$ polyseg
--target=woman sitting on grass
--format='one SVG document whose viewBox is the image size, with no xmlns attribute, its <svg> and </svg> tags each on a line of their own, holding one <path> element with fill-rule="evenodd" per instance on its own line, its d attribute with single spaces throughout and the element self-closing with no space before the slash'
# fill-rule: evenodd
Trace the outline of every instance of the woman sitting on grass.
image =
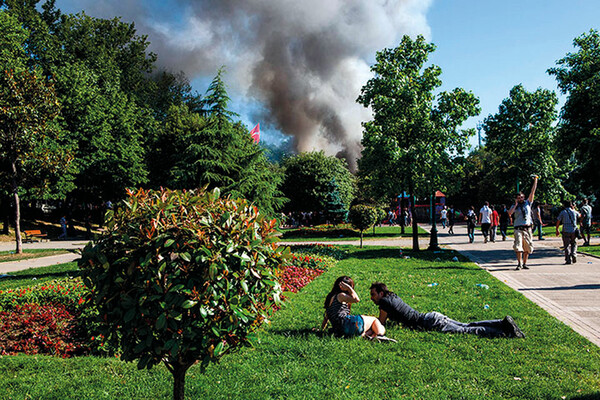
<svg viewBox="0 0 600 400">
<path fill-rule="evenodd" d="M 371 340 L 386 341 L 395 341 L 384 336 L 385 332 L 385 328 L 375 316 L 353 315 L 350 312 L 351 304 L 361 301 L 354 289 L 354 282 L 349 276 L 341 276 L 335 282 L 331 291 L 326 297 L 324 305 L 325 311 L 325 316 L 321 328 L 324 332 L 328 322 L 331 321 L 334 333 L 338 336 L 352 337 L 353 336 L 361 336 Z"/>
</svg>

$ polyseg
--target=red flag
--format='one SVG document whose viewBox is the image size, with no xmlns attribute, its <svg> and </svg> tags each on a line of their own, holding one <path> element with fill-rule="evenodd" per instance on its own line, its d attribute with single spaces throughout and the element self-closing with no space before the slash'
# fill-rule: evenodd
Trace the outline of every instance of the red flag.
<svg viewBox="0 0 600 400">
<path fill-rule="evenodd" d="M 260 129 L 259 124 L 260 126 L 259 122 L 250 132 L 250 134 L 255 143 L 258 143 L 260 139 Z"/>
</svg>

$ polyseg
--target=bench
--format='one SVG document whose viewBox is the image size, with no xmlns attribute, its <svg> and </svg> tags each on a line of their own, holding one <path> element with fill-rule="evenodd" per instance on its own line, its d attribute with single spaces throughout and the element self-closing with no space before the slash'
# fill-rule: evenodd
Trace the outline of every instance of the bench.
<svg viewBox="0 0 600 400">
<path fill-rule="evenodd" d="M 47 238 L 47 234 L 42 233 L 41 230 L 25 230 L 24 232 L 23 230 L 24 238 L 24 242 L 33 242 L 33 239 L 38 239 L 36 240 L 40 241 Z"/>
</svg>

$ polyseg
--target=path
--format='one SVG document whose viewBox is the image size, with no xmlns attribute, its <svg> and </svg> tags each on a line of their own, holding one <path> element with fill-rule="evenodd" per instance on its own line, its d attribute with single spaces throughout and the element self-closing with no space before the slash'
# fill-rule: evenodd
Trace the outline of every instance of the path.
<svg viewBox="0 0 600 400">
<path fill-rule="evenodd" d="M 0 263 L 0 275 L 21 270 L 65 263 L 74 261 L 80 258 L 80 254 L 70 253 L 56 255 L 44 257 L 16 261 L 4 262 Z M 75 241 L 53 241 L 43 242 L 23 243 L 23 249 L 70 249 L 68 250 L 82 249 L 88 243 L 84 240 L 77 240 Z M 14 242 L 0 242 L 0 251 L 13 251 L 15 246 Z"/>
</svg>

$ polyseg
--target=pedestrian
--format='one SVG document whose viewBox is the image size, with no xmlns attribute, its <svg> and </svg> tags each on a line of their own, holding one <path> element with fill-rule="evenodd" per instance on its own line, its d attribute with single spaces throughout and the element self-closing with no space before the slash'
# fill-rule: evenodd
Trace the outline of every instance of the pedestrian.
<svg viewBox="0 0 600 400">
<path fill-rule="evenodd" d="M 66 215 L 64 215 L 60 218 L 59 222 L 61 227 L 62 232 L 58 237 L 58 239 L 67 239 L 67 222 Z"/>
<path fill-rule="evenodd" d="M 542 226 L 543 228 L 542 212 L 538 201 L 534 201 L 532 205 L 532 216 L 533 224 L 532 235 L 536 233 L 536 229 L 538 233 L 538 240 L 545 240 L 543 237 L 543 233 Z"/>
<path fill-rule="evenodd" d="M 480 321 L 465 323 L 453 320 L 446 316 L 438 312 L 421 313 L 415 310 L 406 303 L 397 295 L 389 290 L 385 284 L 380 282 L 375 282 L 370 287 L 371 295 L 371 299 L 379 308 L 379 321 L 383 326 L 388 319 L 401 323 L 408 328 L 439 331 L 446 333 L 456 333 L 473 334 L 486 337 L 503 337 L 524 338 L 525 336 L 516 324 L 511 316 L 507 316 L 503 319 Z"/>
<path fill-rule="evenodd" d="M 508 212 L 507 206 L 503 203 L 500 207 L 499 218 L 499 224 L 500 232 L 502 236 L 502 240 L 505 241 L 507 236 L 507 231 L 509 224 L 512 224 L 512 219 Z"/>
<path fill-rule="evenodd" d="M 326 297 L 324 304 L 325 313 L 321 328 L 323 332 L 330 320 L 333 328 L 334 334 L 347 337 L 360 336 L 373 340 L 386 341 L 394 341 L 385 337 L 385 328 L 376 317 L 364 315 L 355 315 L 351 314 L 351 305 L 360 301 L 360 299 L 354 289 L 354 282 L 349 276 L 341 276 L 335 282 L 331 291 Z"/>
<path fill-rule="evenodd" d="M 484 237 L 484 243 L 487 243 L 491 224 L 491 217 L 492 211 L 489 206 L 489 202 L 485 201 L 484 206 L 480 209 L 479 214 L 479 223 L 481 226 L 481 230 Z"/>
<path fill-rule="evenodd" d="M 447 215 L 447 211 L 446 206 L 443 206 L 443 207 L 440 213 L 440 221 L 442 225 L 442 228 L 446 228 Z"/>
<path fill-rule="evenodd" d="M 498 207 L 491 206 L 492 213 L 491 214 L 490 238 L 491 242 L 495 242 L 497 232 L 497 228 L 499 224 L 499 215 L 496 209 Z"/>
<path fill-rule="evenodd" d="M 455 212 L 454 207 L 455 206 L 451 205 L 449 210 L 448 211 L 448 234 L 452 234 L 453 236 L 454 232 L 453 229 L 455 221 Z"/>
<path fill-rule="evenodd" d="M 538 179 L 537 175 L 534 175 L 532 188 L 530 192 L 529 196 L 526 200 L 523 192 L 516 193 L 515 204 L 508 210 L 509 216 L 514 216 L 513 220 L 514 228 L 514 239 L 513 248 L 516 254 L 517 262 L 516 270 L 525 269 L 529 269 L 527 263 L 529 256 L 534 250 L 531 231 L 532 223 L 531 207 L 537 186 Z"/>
<path fill-rule="evenodd" d="M 556 224 L 556 236 L 559 236 L 559 227 L 562 222 L 563 227 L 562 232 L 562 237 L 565 259 L 565 264 L 577 263 L 577 242 L 578 236 L 577 221 L 581 218 L 581 214 L 575 210 L 572 201 L 564 200 L 563 205 L 564 209 L 559 213 Z"/>
<path fill-rule="evenodd" d="M 474 210 L 474 206 L 471 206 L 466 215 L 467 225 L 467 233 L 469 240 L 470 244 L 474 242 L 474 233 L 477 222 L 477 215 L 476 215 Z"/>
<path fill-rule="evenodd" d="M 589 201 L 586 197 L 583 201 L 583 205 L 581 208 L 581 233 L 583 237 L 584 241 L 583 246 L 590 246 L 591 233 L 592 221 L 592 208 L 589 204 Z"/>
</svg>

